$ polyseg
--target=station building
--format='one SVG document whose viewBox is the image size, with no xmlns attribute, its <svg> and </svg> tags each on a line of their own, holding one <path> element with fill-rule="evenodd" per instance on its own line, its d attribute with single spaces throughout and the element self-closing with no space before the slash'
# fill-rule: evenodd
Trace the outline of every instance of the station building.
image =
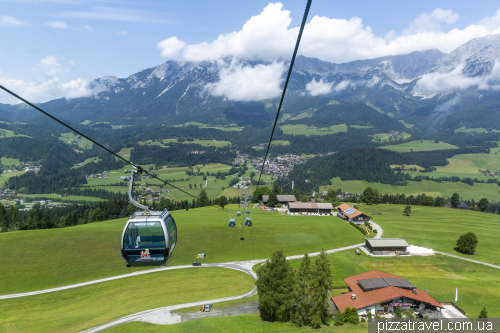
<svg viewBox="0 0 500 333">
<path fill-rule="evenodd" d="M 332 215 L 333 205 L 330 203 L 314 203 L 294 202 L 290 202 L 288 206 L 288 214 L 293 215 Z"/>
</svg>

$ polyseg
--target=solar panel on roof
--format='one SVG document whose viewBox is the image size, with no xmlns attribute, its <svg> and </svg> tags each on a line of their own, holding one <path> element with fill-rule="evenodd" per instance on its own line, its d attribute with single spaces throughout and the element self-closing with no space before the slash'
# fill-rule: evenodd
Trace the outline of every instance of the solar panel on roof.
<svg viewBox="0 0 500 333">
<path fill-rule="evenodd" d="M 405 279 L 383 278 L 376 278 L 372 279 L 359 280 L 358 282 L 361 287 L 365 292 L 368 291 L 387 287 L 392 286 L 400 288 L 409 289 L 415 288 L 409 281 Z"/>
<path fill-rule="evenodd" d="M 344 213 L 348 215 L 349 215 L 355 212 L 357 210 L 353 208 L 348 208 L 350 209 L 347 209 Z"/>
</svg>

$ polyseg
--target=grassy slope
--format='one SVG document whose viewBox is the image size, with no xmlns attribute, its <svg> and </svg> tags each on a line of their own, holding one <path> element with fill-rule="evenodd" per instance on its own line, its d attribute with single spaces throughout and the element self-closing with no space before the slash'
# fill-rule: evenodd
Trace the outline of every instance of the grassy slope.
<svg viewBox="0 0 500 333">
<path fill-rule="evenodd" d="M 477 178 L 486 181 L 489 179 L 496 179 L 491 176 L 486 176 L 478 170 L 485 170 L 487 169 L 497 174 L 500 170 L 500 147 L 498 148 L 492 148 L 489 154 L 465 154 L 457 155 L 449 159 L 448 158 L 449 164 L 442 167 L 436 167 L 437 170 L 429 173 L 422 173 L 411 171 L 404 171 L 413 176 L 422 175 L 433 177 L 446 176 L 448 177 L 453 176 L 464 178 L 470 177 L 471 178 Z"/>
<path fill-rule="evenodd" d="M 157 174 L 160 178 L 169 181 L 174 180 L 177 182 L 172 182 L 173 185 L 180 188 L 193 195 L 198 196 L 200 190 L 199 186 L 201 183 L 207 191 L 209 198 L 214 198 L 223 194 L 222 187 L 228 187 L 232 177 L 227 177 L 226 181 L 220 179 L 216 180 L 214 176 L 207 176 L 208 183 L 206 188 L 202 176 L 191 177 L 186 174 L 187 167 L 163 167 L 160 169 L 150 171 Z M 109 178 L 88 178 L 86 186 L 103 188 L 109 191 L 127 193 L 128 189 L 127 183 L 119 179 L 120 176 L 126 176 L 125 170 L 130 170 L 130 167 L 125 167 L 118 170 L 108 170 Z M 226 172 L 232 167 L 227 165 L 219 163 L 193 166 L 193 170 L 196 172 L 199 166 L 200 171 L 213 173 L 219 172 Z M 192 197 L 180 191 L 174 190 L 174 188 L 166 184 L 162 190 L 169 189 L 173 191 L 169 193 L 164 193 L 164 195 L 174 200 L 192 200 Z M 158 190 L 161 182 L 153 179 L 136 182 L 136 186 L 140 185 L 147 186 L 154 190 Z M 117 184 L 122 182 L 124 186 L 107 186 Z M 144 165 L 145 169 L 149 170 L 152 165 Z M 193 189 L 188 189 L 191 183 Z M 185 179 L 185 181 L 177 181 L 177 180 Z M 194 188 L 195 183 L 198 188 Z"/>
<path fill-rule="evenodd" d="M 373 220 L 381 225 L 384 230 L 384 237 L 398 237 L 405 238 L 410 244 L 428 247 L 444 252 L 491 263 L 500 262 L 500 242 L 498 236 L 500 232 L 500 216 L 491 214 L 469 211 L 462 211 L 453 209 L 417 206 L 412 206 L 412 214 L 408 217 L 402 215 L 404 205 L 386 205 L 366 206 L 362 205 L 359 209 L 370 215 L 377 212 L 383 215 L 373 215 Z M 475 255 L 465 255 L 454 250 L 458 236 L 470 231 L 475 232 L 479 241 Z"/>
<path fill-rule="evenodd" d="M 14 158 L 1 157 L 0 163 L 4 166 L 19 165 L 19 160 Z"/>
<path fill-rule="evenodd" d="M 134 277 L 42 295 L 0 301 L 0 331 L 2 327 L 8 332 L 77 332 L 134 313 L 159 307 L 201 300 L 242 294 L 252 289 L 254 285 L 253 278 L 244 273 L 234 270 L 209 267 L 201 267 L 155 273 L 150 275 Z"/>
<path fill-rule="evenodd" d="M 198 253 L 206 252 L 207 256 L 201 262 L 225 262 L 229 261 L 267 258 L 274 250 L 283 249 L 287 255 L 293 255 L 329 249 L 355 244 L 363 241 L 363 235 L 358 231 L 337 218 L 329 217 L 314 217 L 286 216 L 275 213 L 252 209 L 253 227 L 244 229 L 228 227 L 228 211 L 238 211 L 236 204 L 222 210 L 212 207 L 172 212 L 178 226 L 179 241 L 170 265 L 188 264 L 195 261 Z M 59 229 L 12 232 L 0 234 L 0 252 L 10 254 L 1 257 L 0 294 L 4 294 L 42 289 L 86 281 L 130 272 L 119 257 L 121 235 L 126 219 L 115 220 Z M 239 240 L 243 236 L 245 241 Z"/>
<path fill-rule="evenodd" d="M 4 173 L 0 174 L 0 187 L 4 187 L 5 181 L 6 181 L 11 177 L 22 175 L 26 172 L 22 171 L 16 171 L 18 172 Z"/>
<path fill-rule="evenodd" d="M 153 333 L 166 332 L 170 333 L 193 332 L 215 333 L 254 332 L 315 332 L 323 332 L 356 333 L 367 332 L 368 328 L 367 323 L 361 323 L 357 326 L 350 325 L 323 327 L 321 329 L 313 330 L 309 327 L 304 327 L 300 328 L 288 323 L 270 322 L 262 321 L 258 314 L 250 314 L 246 315 L 242 315 L 201 319 L 189 321 L 173 325 L 163 326 L 136 322 L 118 326 L 105 331 L 111 333 L 139 332 L 148 333 Z"/>
<path fill-rule="evenodd" d="M 386 149 L 392 150 L 398 152 L 422 151 L 426 151 L 444 149 L 453 149 L 457 148 L 456 146 L 442 142 L 436 143 L 432 140 L 421 140 L 417 141 L 412 141 L 405 143 L 395 145 L 391 145 L 380 147 Z"/>
<path fill-rule="evenodd" d="M 331 179 L 332 185 L 319 187 L 321 191 L 327 190 L 331 188 L 336 189 L 340 188 L 344 191 L 355 193 L 362 193 L 365 188 L 369 186 L 376 189 L 382 194 L 394 194 L 417 195 L 423 193 L 434 197 L 441 196 L 445 198 L 449 198 L 456 192 L 465 199 L 473 199 L 477 201 L 484 197 L 491 201 L 500 201 L 500 187 L 496 184 L 486 184 L 476 183 L 472 186 L 459 182 L 444 182 L 440 183 L 426 180 L 420 182 L 412 181 L 408 181 L 407 186 L 394 186 L 378 183 L 371 183 L 366 181 L 352 180 L 342 181 L 339 177 Z"/>
<path fill-rule="evenodd" d="M 331 265 L 335 284 L 345 284 L 341 279 L 374 269 L 397 275 L 407 279 L 419 288 L 424 290 L 438 301 L 453 301 L 456 287 L 459 291 L 459 301 L 455 303 L 462 308 L 470 318 L 477 317 L 483 306 L 487 306 L 489 318 L 498 318 L 500 314 L 500 308 L 495 306 L 500 296 L 500 276 L 497 269 L 482 266 L 447 257 L 443 260 L 439 257 L 377 258 L 371 258 L 364 254 L 357 256 L 353 250 L 328 255 Z M 160 326 L 143 323 L 132 323 L 119 326 L 108 331 L 113 333 L 138 332 L 217 332 L 254 331 L 276 332 L 311 331 L 309 327 L 300 328 L 284 323 L 273 323 L 261 321 L 257 314 L 244 315 L 194 320 L 170 326 Z M 367 332 L 367 324 L 361 324 L 357 327 L 348 324 L 341 327 L 324 327 L 319 331 L 352 332 Z M 300 260 L 290 262 L 295 269 L 300 266 Z"/>
<path fill-rule="evenodd" d="M 312 135 L 322 135 L 333 134 L 341 132 L 347 132 L 347 127 L 345 124 L 335 125 L 328 127 L 321 128 L 317 128 L 313 126 L 309 126 L 302 124 L 296 124 L 292 125 L 284 125 L 280 127 L 284 134 L 303 135 L 309 136 Z"/>
</svg>

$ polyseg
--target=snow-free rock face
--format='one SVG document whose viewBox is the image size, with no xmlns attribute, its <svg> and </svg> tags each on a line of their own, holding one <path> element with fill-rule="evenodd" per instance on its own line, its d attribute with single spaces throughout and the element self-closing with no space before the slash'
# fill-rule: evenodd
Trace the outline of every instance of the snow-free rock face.
<svg viewBox="0 0 500 333">
<path fill-rule="evenodd" d="M 464 65 L 463 73 L 470 77 L 486 75 L 490 74 L 496 60 L 500 60 L 500 34 L 496 34 L 470 40 L 470 41 L 462 45 L 441 59 L 431 68 L 430 72 L 449 73 L 461 65 Z"/>
</svg>

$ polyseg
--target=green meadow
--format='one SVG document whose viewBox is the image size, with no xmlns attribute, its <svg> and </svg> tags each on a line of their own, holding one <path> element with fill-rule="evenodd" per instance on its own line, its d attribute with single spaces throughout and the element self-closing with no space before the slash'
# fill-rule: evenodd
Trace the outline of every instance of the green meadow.
<svg viewBox="0 0 500 333">
<path fill-rule="evenodd" d="M 61 136 L 58 138 L 62 141 L 68 143 L 73 140 L 75 140 L 87 143 L 87 145 L 85 145 L 80 143 L 77 145 L 81 148 L 88 149 L 92 148 L 93 144 L 92 142 L 80 136 L 73 133 L 74 132 L 69 132 L 67 133 L 61 133 Z"/>
<path fill-rule="evenodd" d="M 500 130 L 492 129 L 494 130 L 488 130 L 484 128 L 470 128 L 462 127 L 458 129 L 453 130 L 455 131 L 453 132 L 471 133 L 486 133 L 491 132 L 496 133 L 500 132 Z"/>
<path fill-rule="evenodd" d="M 456 304 L 465 311 L 467 317 L 474 318 L 478 316 L 481 309 L 486 306 L 490 318 L 498 318 L 500 314 L 500 308 L 496 305 L 500 296 L 500 276 L 497 269 L 448 257 L 442 260 L 440 256 L 428 257 L 373 258 L 363 254 L 357 255 L 351 250 L 328 255 L 335 284 L 345 285 L 342 279 L 371 270 L 378 270 L 399 276 L 407 279 L 418 288 L 424 290 L 432 297 L 439 302 L 453 302 L 456 288 L 458 288 L 459 300 Z M 310 327 L 298 327 L 293 324 L 262 321 L 258 314 L 243 315 L 193 320 L 170 326 L 162 326 L 136 322 L 118 326 L 108 330 L 113 333 L 144 332 L 236 332 L 240 331 L 289 332 L 312 332 Z M 332 326 L 324 326 L 316 331 L 341 332 L 367 332 L 367 323 L 362 323 L 357 326 L 346 324 L 340 327 Z M 300 265 L 300 260 L 293 260 L 290 265 L 297 269 Z M 214 304 L 214 308 L 225 307 L 225 303 Z M 347 292 L 346 289 L 339 292 Z"/>
<path fill-rule="evenodd" d="M 309 135 L 322 135 L 333 134 L 341 132 L 347 132 L 348 127 L 345 124 L 335 125 L 328 127 L 320 128 L 312 126 L 301 124 L 295 124 L 291 125 L 283 125 L 280 127 L 284 134 L 301 135 L 311 136 Z"/>
<path fill-rule="evenodd" d="M 437 150 L 444 149 L 455 149 L 459 147 L 446 143 L 442 142 L 436 143 L 432 140 L 419 140 L 417 141 L 412 141 L 400 144 L 394 145 L 388 145 L 379 148 L 386 149 L 398 152 L 425 151 Z"/>
<path fill-rule="evenodd" d="M 252 277 L 242 272 L 230 269 L 211 267 L 199 267 L 153 273 L 146 275 L 131 277 L 68 290 L 33 296 L 2 300 L 0 304 L 0 331 L 10 332 L 78 332 L 115 319 L 138 312 L 154 308 L 208 299 L 238 295 L 250 291 L 254 285 L 254 281 Z"/>
<path fill-rule="evenodd" d="M 377 189 L 381 194 L 394 194 L 417 195 L 423 193 L 434 197 L 439 196 L 446 198 L 450 198 L 456 192 L 466 200 L 473 199 L 477 201 L 484 197 L 488 198 L 489 201 L 500 201 L 500 188 L 497 184 L 491 183 L 476 183 L 472 186 L 459 182 L 442 182 L 440 183 L 428 180 L 424 180 L 420 182 L 414 181 L 408 181 L 406 186 L 395 186 L 379 183 L 371 183 L 366 181 L 356 180 L 349 180 L 343 181 L 338 177 L 331 179 L 332 185 L 325 186 L 321 186 L 319 190 L 324 191 L 330 189 L 342 189 L 342 191 L 354 193 L 362 193 L 367 186 Z M 426 175 L 430 173 L 419 173 L 422 175 Z"/>
<path fill-rule="evenodd" d="M 252 208 L 253 227 L 242 228 L 240 227 L 228 228 L 229 211 L 236 213 L 239 209 L 237 205 L 230 205 L 224 209 L 209 207 L 172 212 L 178 227 L 178 242 L 170 265 L 189 264 L 196 260 L 198 253 L 207 252 L 207 257 L 202 262 L 221 262 L 268 258 L 273 251 L 282 249 L 289 255 L 316 252 L 322 249 L 332 249 L 363 242 L 364 235 L 354 228 L 337 218 L 329 217 L 280 215 L 276 212 L 267 212 Z M 114 220 L 58 229 L 23 231 L 0 233 L 0 252 L 10 254 L 1 257 L 0 294 L 6 294 L 43 289 L 92 280 L 131 272 L 120 259 L 120 238 L 126 219 Z"/>
<path fill-rule="evenodd" d="M 500 174 L 500 147 L 497 148 L 492 148 L 488 154 L 464 154 L 456 155 L 448 159 L 449 164 L 445 166 L 437 166 L 435 171 L 424 173 L 406 170 L 405 172 L 413 176 L 420 175 L 434 177 L 447 176 L 445 177 L 455 176 L 463 178 L 477 178 L 486 181 L 489 179 L 496 179 L 491 176 L 487 176 L 480 172 L 480 170 L 488 170 L 493 173 Z"/>
<path fill-rule="evenodd" d="M 204 146 L 208 146 L 223 147 L 232 145 L 230 141 L 208 140 L 193 139 L 193 141 L 184 141 L 180 143 L 187 144 L 198 144 Z M 178 143 L 177 139 L 162 139 L 161 141 L 157 141 L 149 140 L 141 142 L 140 145 L 157 145 L 163 147 L 167 147 L 169 143 L 173 142 Z"/>
<path fill-rule="evenodd" d="M 404 132 L 393 131 L 395 132 L 388 133 L 384 133 L 376 134 L 372 135 L 373 139 L 371 140 L 374 142 L 388 142 L 392 140 L 400 140 L 409 138 L 412 136 L 408 133 Z"/>
<path fill-rule="evenodd" d="M 242 127 L 236 126 L 236 124 L 229 125 L 225 126 L 209 126 L 211 125 L 190 121 L 192 122 L 187 122 L 182 125 L 177 125 L 174 127 L 181 127 L 186 126 L 193 125 L 197 126 L 201 128 L 212 128 L 221 130 L 226 131 L 240 131 L 244 128 Z"/>
<path fill-rule="evenodd" d="M 254 332 L 278 333 L 299 332 L 314 332 L 365 333 L 369 330 L 367 323 L 361 323 L 357 326 L 352 325 L 334 326 L 324 326 L 319 329 L 312 329 L 309 327 L 298 327 L 289 323 L 272 322 L 262 321 L 258 314 L 249 314 L 245 315 L 241 315 L 200 319 L 183 322 L 178 324 L 165 326 L 148 324 L 147 323 L 135 322 L 117 326 L 105 331 L 111 333 L 128 333 L 133 332 L 156 333 L 179 333 L 192 332 L 215 333 Z"/>
<path fill-rule="evenodd" d="M 387 238 L 394 237 L 404 238 L 411 244 L 430 248 L 440 251 L 493 264 L 500 261 L 500 241 L 497 235 L 500 233 L 500 215 L 471 211 L 465 211 L 436 207 L 412 206 L 411 215 L 406 217 L 402 213 L 405 205 L 360 205 L 359 209 L 372 217 L 372 220 L 379 224 L 384 230 L 383 236 Z M 479 242 L 474 255 L 468 255 L 460 253 L 455 250 L 457 240 L 459 236 L 470 231 L 476 233 Z"/>
<path fill-rule="evenodd" d="M 5 181 L 6 181 L 11 177 L 22 175 L 26 172 L 23 171 L 19 171 L 15 172 L 5 173 L 0 174 L 0 187 L 4 187 L 5 185 Z"/>
<path fill-rule="evenodd" d="M 155 165 L 143 165 L 144 169 L 156 174 L 161 180 L 170 181 L 175 186 L 194 196 L 198 196 L 201 188 L 205 188 L 210 199 L 223 195 L 222 187 L 227 188 L 232 177 L 228 176 L 225 180 L 217 179 L 213 176 L 207 176 L 207 181 L 203 180 L 203 176 L 190 176 L 186 174 L 188 167 L 165 167 L 149 170 Z M 118 170 L 108 170 L 108 174 L 109 178 L 87 178 L 87 184 L 81 187 L 89 187 L 102 188 L 109 191 L 123 193 L 128 193 L 128 182 L 118 179 L 122 176 L 131 175 L 124 170 L 131 170 L 131 166 L 126 166 Z M 134 183 L 136 189 L 140 185 L 151 188 L 151 190 L 172 190 L 168 193 L 161 194 L 173 200 L 192 200 L 193 198 L 189 195 L 180 191 L 169 185 L 165 185 L 161 188 L 162 182 L 153 178 L 148 179 L 143 179 L 139 180 Z M 195 173 L 198 168 L 203 172 L 208 172 L 213 173 L 230 171 L 231 166 L 219 163 L 214 163 L 205 165 L 197 165 L 193 167 Z M 238 195 L 242 195 L 240 189 Z M 122 186 L 115 186 L 118 184 Z"/>
<path fill-rule="evenodd" d="M 17 137 L 21 136 L 28 137 L 28 136 L 21 134 L 15 134 L 13 131 L 5 129 L 0 129 L 0 137 Z"/>
<path fill-rule="evenodd" d="M 5 167 L 8 166 L 19 165 L 19 160 L 14 158 L 1 157 L 0 163 Z"/>
</svg>

